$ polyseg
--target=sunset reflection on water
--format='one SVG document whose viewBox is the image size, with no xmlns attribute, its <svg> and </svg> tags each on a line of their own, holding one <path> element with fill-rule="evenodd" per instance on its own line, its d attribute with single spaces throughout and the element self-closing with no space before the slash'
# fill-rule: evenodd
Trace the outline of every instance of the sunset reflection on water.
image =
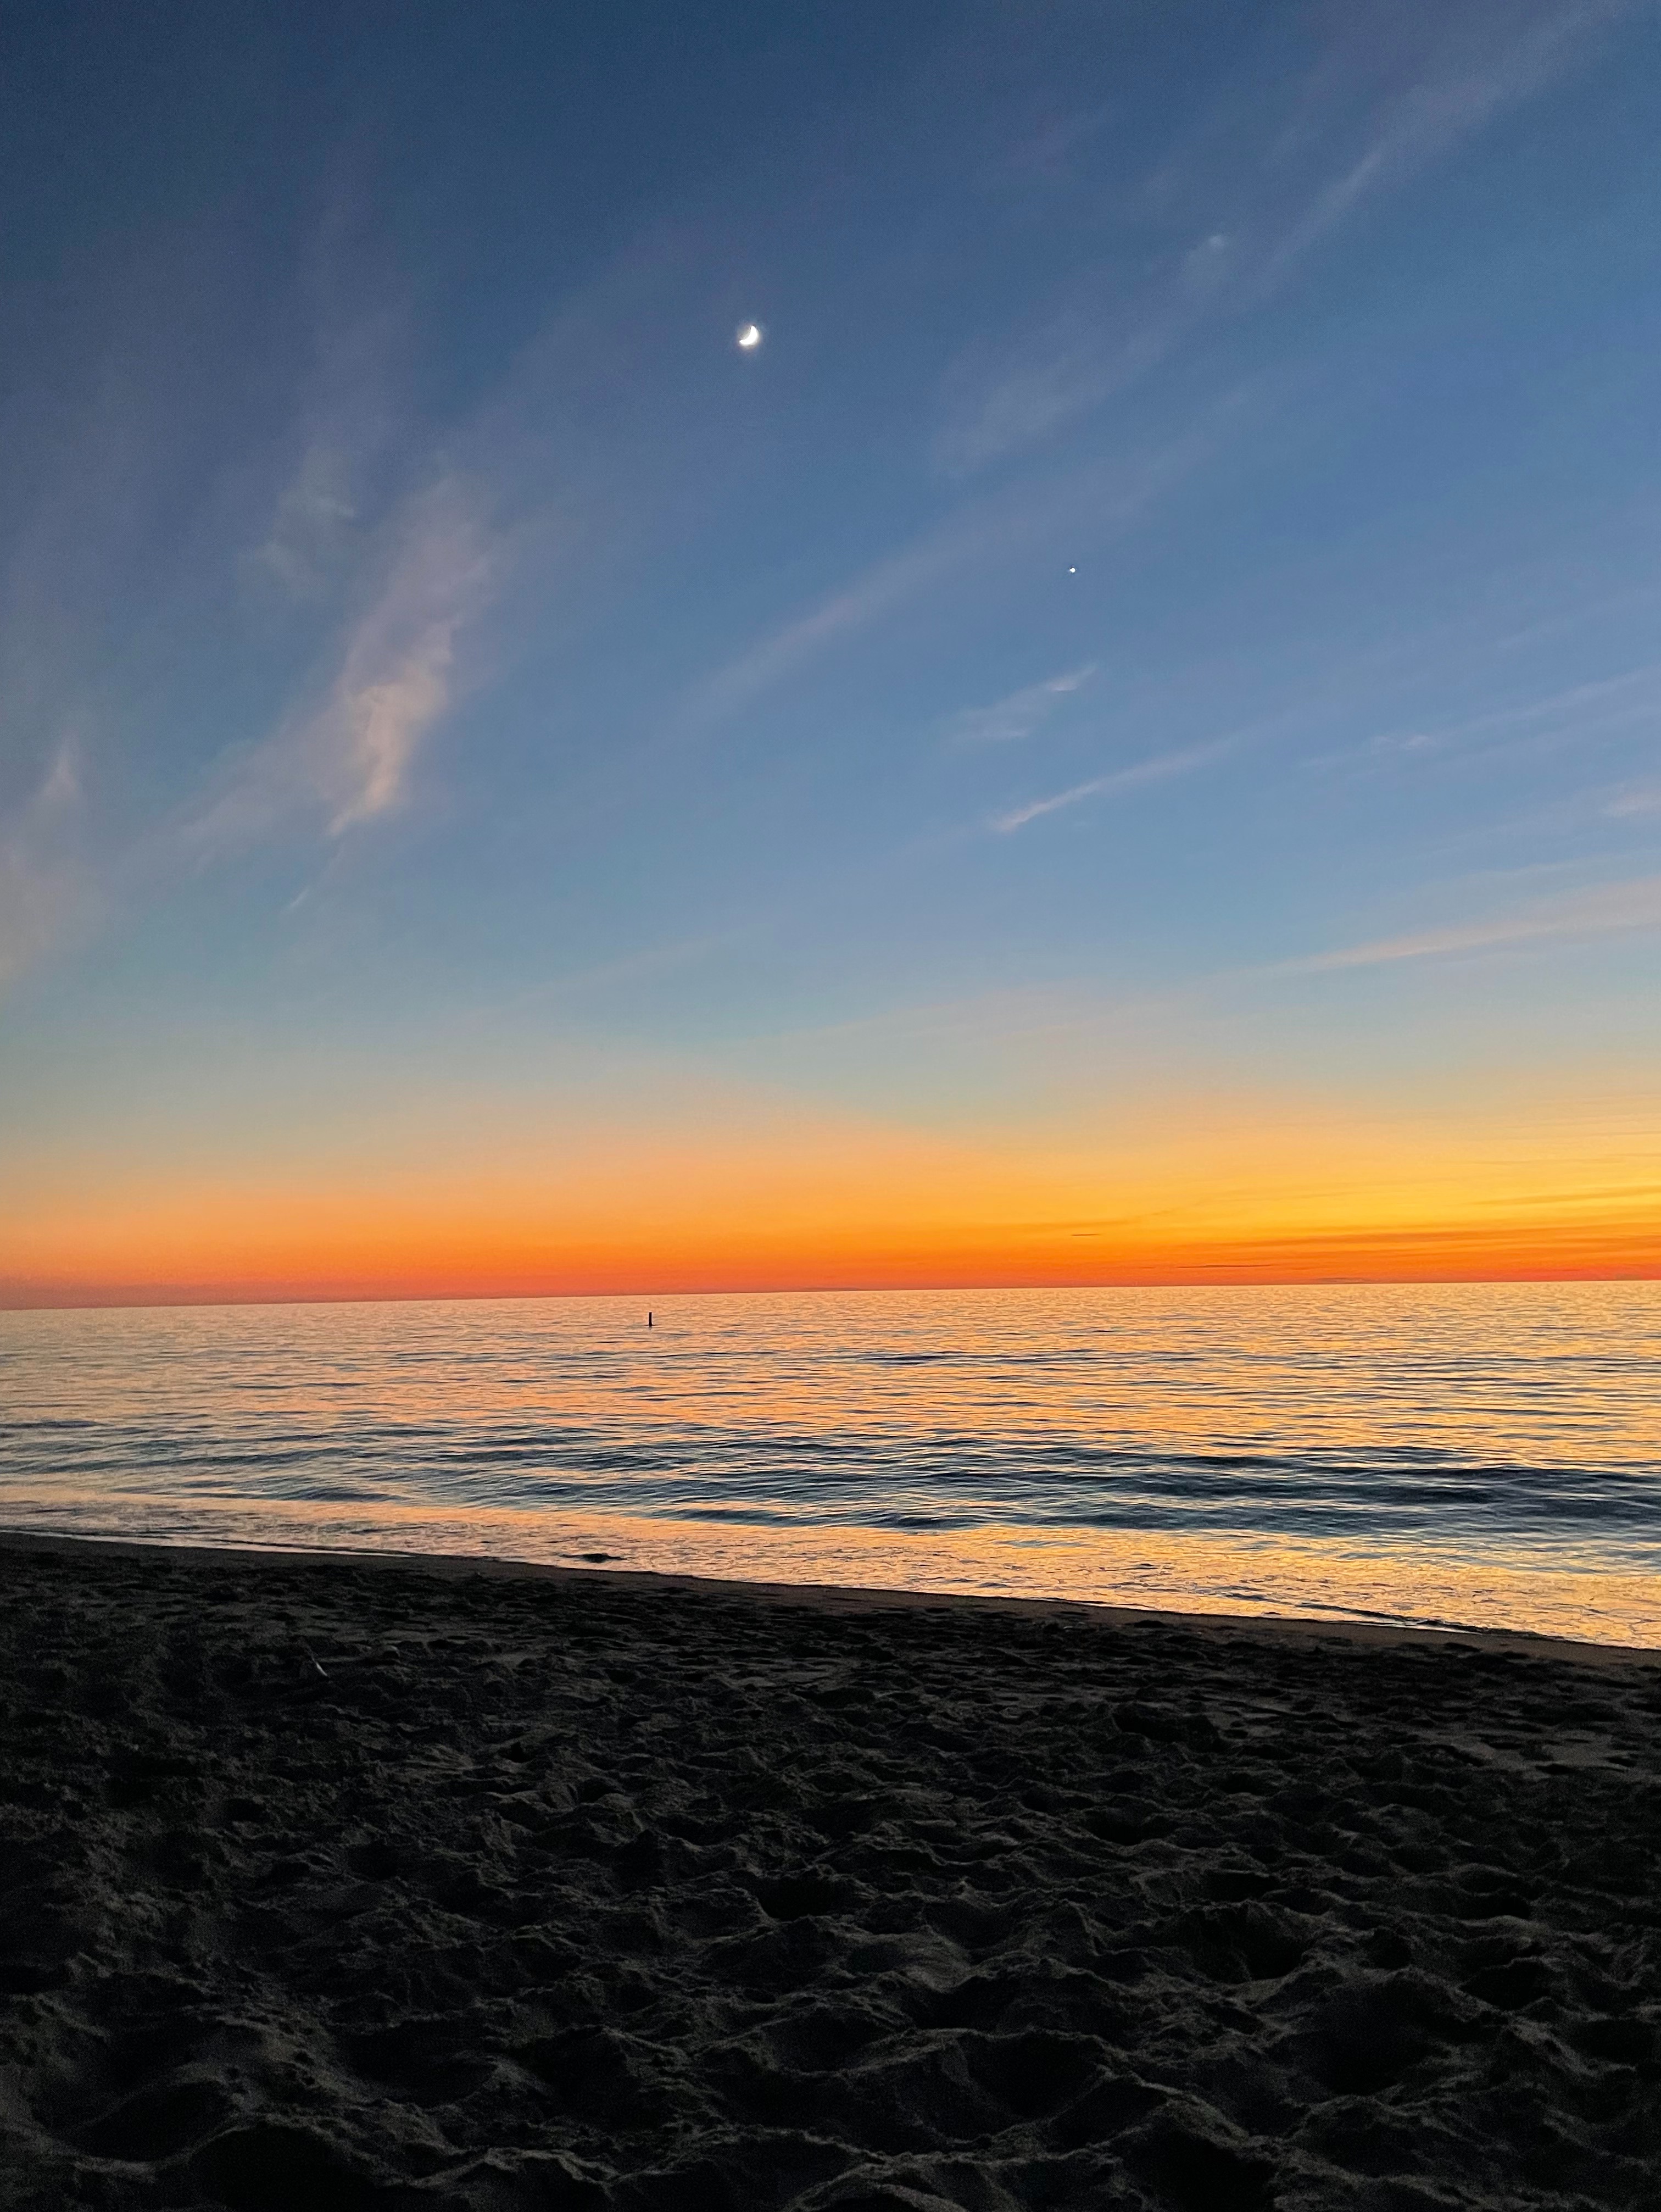
<svg viewBox="0 0 1661 2212">
<path fill-rule="evenodd" d="M 15 1416 L 0 1448 L 0 1517 L 7 1525 L 172 1540 L 465 1553 L 563 1563 L 598 1553 L 619 1566 L 731 1577 L 1077 1598 L 1166 1608 L 1481 1625 L 1661 1646 L 1661 1420 L 1653 1406 L 1661 1290 L 1629 1285 L 840 1294 L 678 1299 L 656 1305 L 618 1299 L 9 1315 L 0 1328 Z"/>
</svg>

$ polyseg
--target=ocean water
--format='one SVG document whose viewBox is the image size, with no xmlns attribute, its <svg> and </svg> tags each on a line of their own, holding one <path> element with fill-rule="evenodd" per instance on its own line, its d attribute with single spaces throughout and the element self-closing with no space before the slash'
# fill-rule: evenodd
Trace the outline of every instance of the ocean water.
<svg viewBox="0 0 1661 2212">
<path fill-rule="evenodd" d="M 0 1314 L 0 1526 L 178 1542 L 459 1553 L 730 1577 L 1079 1598 L 1155 1607 L 1502 1627 L 1661 1647 L 1661 1284 L 754 1295 L 664 1300 L 612 1298 L 39 1312 Z"/>
</svg>

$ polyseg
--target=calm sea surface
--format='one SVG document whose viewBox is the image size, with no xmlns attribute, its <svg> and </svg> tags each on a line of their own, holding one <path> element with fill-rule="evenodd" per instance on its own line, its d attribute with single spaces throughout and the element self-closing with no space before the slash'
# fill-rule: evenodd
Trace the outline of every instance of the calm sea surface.
<svg viewBox="0 0 1661 2212">
<path fill-rule="evenodd" d="M 1661 1646 L 1661 1284 L 1587 1285 L 828 1294 L 682 1298 L 656 1304 L 620 1298 L 0 1314 L 0 1525 L 195 1542 L 456 1552 L 764 1578 L 1071 1596 L 1165 1607 L 1490 1625 Z"/>
</svg>

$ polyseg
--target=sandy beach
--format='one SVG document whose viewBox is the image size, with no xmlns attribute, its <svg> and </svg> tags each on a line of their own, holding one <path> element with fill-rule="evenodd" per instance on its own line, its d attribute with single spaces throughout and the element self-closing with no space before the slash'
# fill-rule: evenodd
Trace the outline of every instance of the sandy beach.
<svg viewBox="0 0 1661 2212">
<path fill-rule="evenodd" d="M 616 2208 L 616 2212 L 1116 2207 L 1255 2212 L 1255 2208 L 1654 2205 L 1661 2154 L 1661 1653 L 1094 1613 L 1087 1608 L 707 1585 L 589 1572 L 477 1572 L 455 1562 L 324 1560 L 8 1540 L 1 1547 L 0 2195 L 14 2208 Z"/>
</svg>

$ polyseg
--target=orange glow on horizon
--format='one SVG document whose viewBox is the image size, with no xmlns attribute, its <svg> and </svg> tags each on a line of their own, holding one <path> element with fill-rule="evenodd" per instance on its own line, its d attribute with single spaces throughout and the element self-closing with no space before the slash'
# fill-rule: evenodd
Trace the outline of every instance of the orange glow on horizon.
<svg viewBox="0 0 1661 2212">
<path fill-rule="evenodd" d="M 1434 1153 L 1408 1131 L 1393 1142 L 1343 1129 L 1282 1131 L 1261 1124 L 1127 1138 L 1111 1148 L 995 1152 L 866 1130 L 773 1133 L 640 1152 L 599 1135 L 545 1154 L 501 1159 L 489 1174 L 294 1175 L 288 1183 L 228 1174 L 41 1188 L 3 1223 L 0 1305 L 30 1306 L 860 1288 L 1059 1287 L 1098 1285 L 1641 1278 L 1661 1277 L 1661 1182 L 1634 1181 L 1628 1154 L 1581 1151 L 1572 1178 L 1559 1160 L 1507 1152 L 1485 1131 L 1479 1149 L 1447 1140 Z"/>
</svg>

